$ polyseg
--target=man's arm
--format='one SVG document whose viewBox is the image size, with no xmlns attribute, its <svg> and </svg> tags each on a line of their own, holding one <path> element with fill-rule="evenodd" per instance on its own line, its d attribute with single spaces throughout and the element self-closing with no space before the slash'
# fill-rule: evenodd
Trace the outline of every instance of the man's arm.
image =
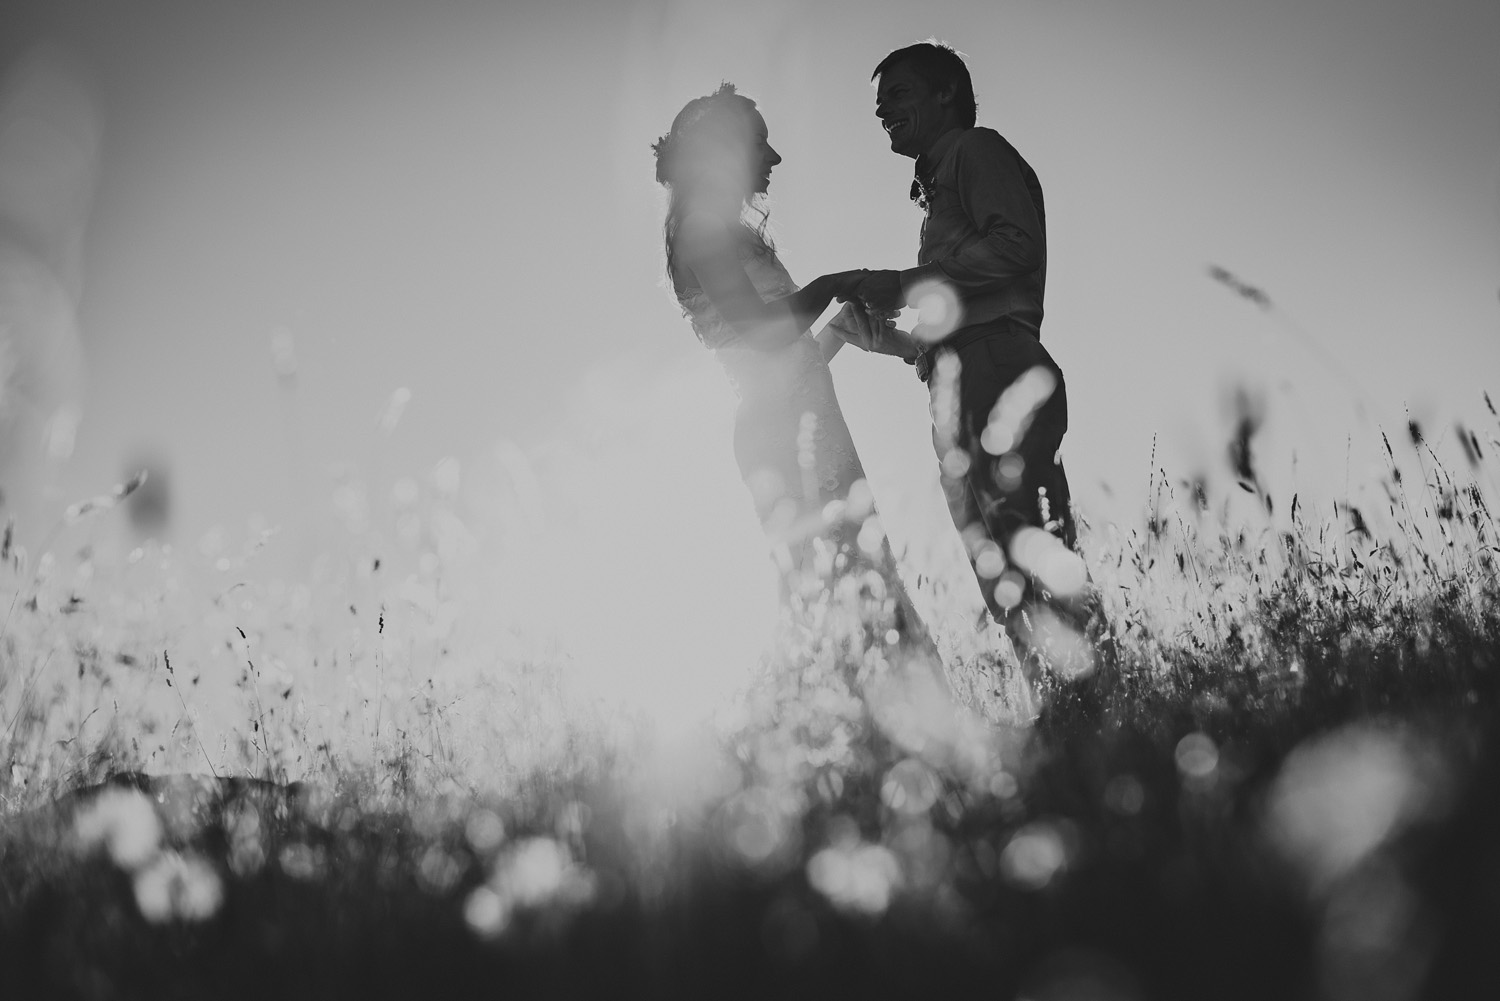
<svg viewBox="0 0 1500 1001">
<path fill-rule="evenodd" d="M 987 288 L 998 282 L 1030 274 L 1041 267 L 1046 255 L 1043 229 L 1018 156 L 998 134 L 988 129 L 974 129 L 962 136 L 954 150 L 956 183 L 961 207 L 979 236 L 948 256 L 902 271 L 873 271 L 858 285 L 858 297 L 876 309 L 902 309 L 913 287 L 936 280 L 960 290 Z"/>
<path fill-rule="evenodd" d="M 957 252 L 928 264 L 901 272 L 901 286 L 907 290 L 924 279 L 940 279 L 960 289 L 978 289 L 1035 272 L 1045 260 L 1045 242 L 1041 223 L 1018 156 L 996 132 L 983 128 L 971 130 L 961 137 L 953 152 L 960 205 L 981 238 L 962 246 Z"/>
</svg>

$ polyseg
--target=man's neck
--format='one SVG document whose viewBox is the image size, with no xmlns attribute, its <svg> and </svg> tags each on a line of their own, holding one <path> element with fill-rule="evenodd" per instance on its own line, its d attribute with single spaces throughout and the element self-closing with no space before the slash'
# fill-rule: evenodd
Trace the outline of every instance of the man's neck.
<svg viewBox="0 0 1500 1001">
<path fill-rule="evenodd" d="M 964 127 L 955 125 L 938 136 L 930 146 L 915 158 L 915 172 L 920 176 L 925 176 L 929 174 L 942 154 L 949 148 L 960 132 L 964 131 Z"/>
</svg>

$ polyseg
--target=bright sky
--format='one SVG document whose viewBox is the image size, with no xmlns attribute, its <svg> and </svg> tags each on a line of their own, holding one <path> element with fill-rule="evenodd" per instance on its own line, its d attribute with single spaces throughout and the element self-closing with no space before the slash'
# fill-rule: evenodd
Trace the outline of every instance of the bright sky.
<svg viewBox="0 0 1500 1001">
<path fill-rule="evenodd" d="M 773 230 L 793 275 L 913 263 L 919 214 L 905 198 L 912 163 L 890 153 L 873 115 L 870 69 L 889 49 L 935 34 L 968 55 L 983 123 L 1007 135 L 1038 171 L 1047 196 L 1050 260 L 1045 342 L 1067 373 L 1072 424 L 1064 449 L 1077 500 L 1096 519 L 1135 523 L 1145 498 L 1152 442 L 1172 476 L 1223 469 L 1226 388 L 1242 380 L 1267 391 L 1272 420 L 1263 464 L 1273 482 L 1289 482 L 1294 446 L 1299 488 L 1337 494 L 1376 459 L 1345 387 L 1355 384 L 1387 428 L 1413 414 L 1440 430 L 1456 416 L 1496 433 L 1479 394 L 1500 389 L 1500 7 L 1489 0 L 1273 0 L 1252 5 L 1198 0 L 842 2 L 431 2 L 36 2 L 0 31 L 5 61 L 45 38 L 69 48 L 91 73 L 104 132 L 102 168 L 88 228 L 81 324 L 88 387 L 76 454 L 63 473 L 63 503 L 117 480 L 143 450 L 168 457 L 178 538 L 190 541 L 213 523 L 240 533 L 252 513 L 286 525 L 332 493 L 331 463 L 352 461 L 373 481 L 426 476 L 447 455 L 482 470 L 503 441 L 541 465 L 563 453 L 597 457 L 602 424 L 608 448 L 678 458 L 652 467 L 665 480 L 707 469 L 703 497 L 739 526 L 751 512 L 733 493 L 728 391 L 661 286 L 660 195 L 648 147 L 685 101 L 729 79 L 760 103 L 783 162 L 771 185 Z M 904 365 L 847 351 L 833 363 L 839 393 L 895 538 L 943 530 L 922 388 Z M 278 391 L 269 345 L 278 330 L 293 337 L 298 369 L 295 397 Z M 1206 276 L 1214 263 L 1267 292 L 1285 313 L 1266 314 Z M 412 393 L 400 426 L 383 436 L 376 422 L 398 386 Z M 686 403 L 682 423 L 655 411 L 675 393 Z M 558 476 L 584 494 L 616 488 Z"/>
</svg>

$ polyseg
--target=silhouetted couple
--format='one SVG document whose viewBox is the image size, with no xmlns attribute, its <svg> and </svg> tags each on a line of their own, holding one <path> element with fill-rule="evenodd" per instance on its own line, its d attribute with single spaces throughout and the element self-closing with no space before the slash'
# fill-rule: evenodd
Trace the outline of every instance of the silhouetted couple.
<svg viewBox="0 0 1500 1001">
<path fill-rule="evenodd" d="M 937 651 L 911 606 L 874 513 L 860 461 L 834 392 L 828 362 L 845 343 L 905 360 L 929 387 L 942 485 L 989 611 L 1005 629 L 1029 674 L 1042 665 L 1075 673 L 1088 653 L 1081 639 L 1086 573 L 1078 556 L 1067 480 L 1057 453 L 1068 423 L 1064 376 L 1040 341 L 1047 256 L 1043 195 L 1034 170 L 998 132 L 975 125 L 976 106 L 970 74 L 958 52 L 930 41 L 891 52 L 875 69 L 876 113 L 895 153 L 917 161 L 911 195 L 924 212 L 916 266 L 906 270 L 852 270 L 821 275 L 801 288 L 789 277 L 767 235 L 764 197 L 773 168 L 781 162 L 755 103 L 728 84 L 687 104 L 655 146 L 658 180 L 671 190 L 664 230 L 667 265 L 674 292 L 698 337 L 720 359 L 740 399 L 733 440 L 736 458 L 793 598 L 853 577 L 883 591 L 886 622 L 875 629 L 937 665 Z M 897 330 L 896 311 L 931 296 L 947 322 Z M 810 327 L 836 298 L 846 305 L 815 337 Z"/>
</svg>

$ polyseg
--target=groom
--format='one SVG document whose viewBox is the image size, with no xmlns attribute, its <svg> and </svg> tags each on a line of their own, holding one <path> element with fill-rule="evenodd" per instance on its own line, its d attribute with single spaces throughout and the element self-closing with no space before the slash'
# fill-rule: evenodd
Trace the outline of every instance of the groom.
<svg viewBox="0 0 1500 1001">
<path fill-rule="evenodd" d="M 945 45 L 926 42 L 893 51 L 875 67 L 876 114 L 889 136 L 892 152 L 916 160 L 911 196 L 924 213 L 916 268 L 870 272 L 856 294 L 871 311 L 894 311 L 934 295 L 947 304 L 948 323 L 935 331 L 920 325 L 911 334 L 878 324 L 865 324 L 848 339 L 863 349 L 899 356 L 912 364 L 932 395 L 934 430 L 944 492 L 988 608 L 1007 632 L 1028 674 L 1045 665 L 1068 674 L 1087 669 L 1088 652 L 1081 640 L 1085 572 L 1073 549 L 1076 540 L 1067 479 L 1057 454 L 1068 422 L 1063 373 L 1040 342 L 1047 255 L 1043 196 L 1036 173 L 998 132 L 975 125 L 976 106 L 970 74 L 958 53 Z"/>
</svg>

